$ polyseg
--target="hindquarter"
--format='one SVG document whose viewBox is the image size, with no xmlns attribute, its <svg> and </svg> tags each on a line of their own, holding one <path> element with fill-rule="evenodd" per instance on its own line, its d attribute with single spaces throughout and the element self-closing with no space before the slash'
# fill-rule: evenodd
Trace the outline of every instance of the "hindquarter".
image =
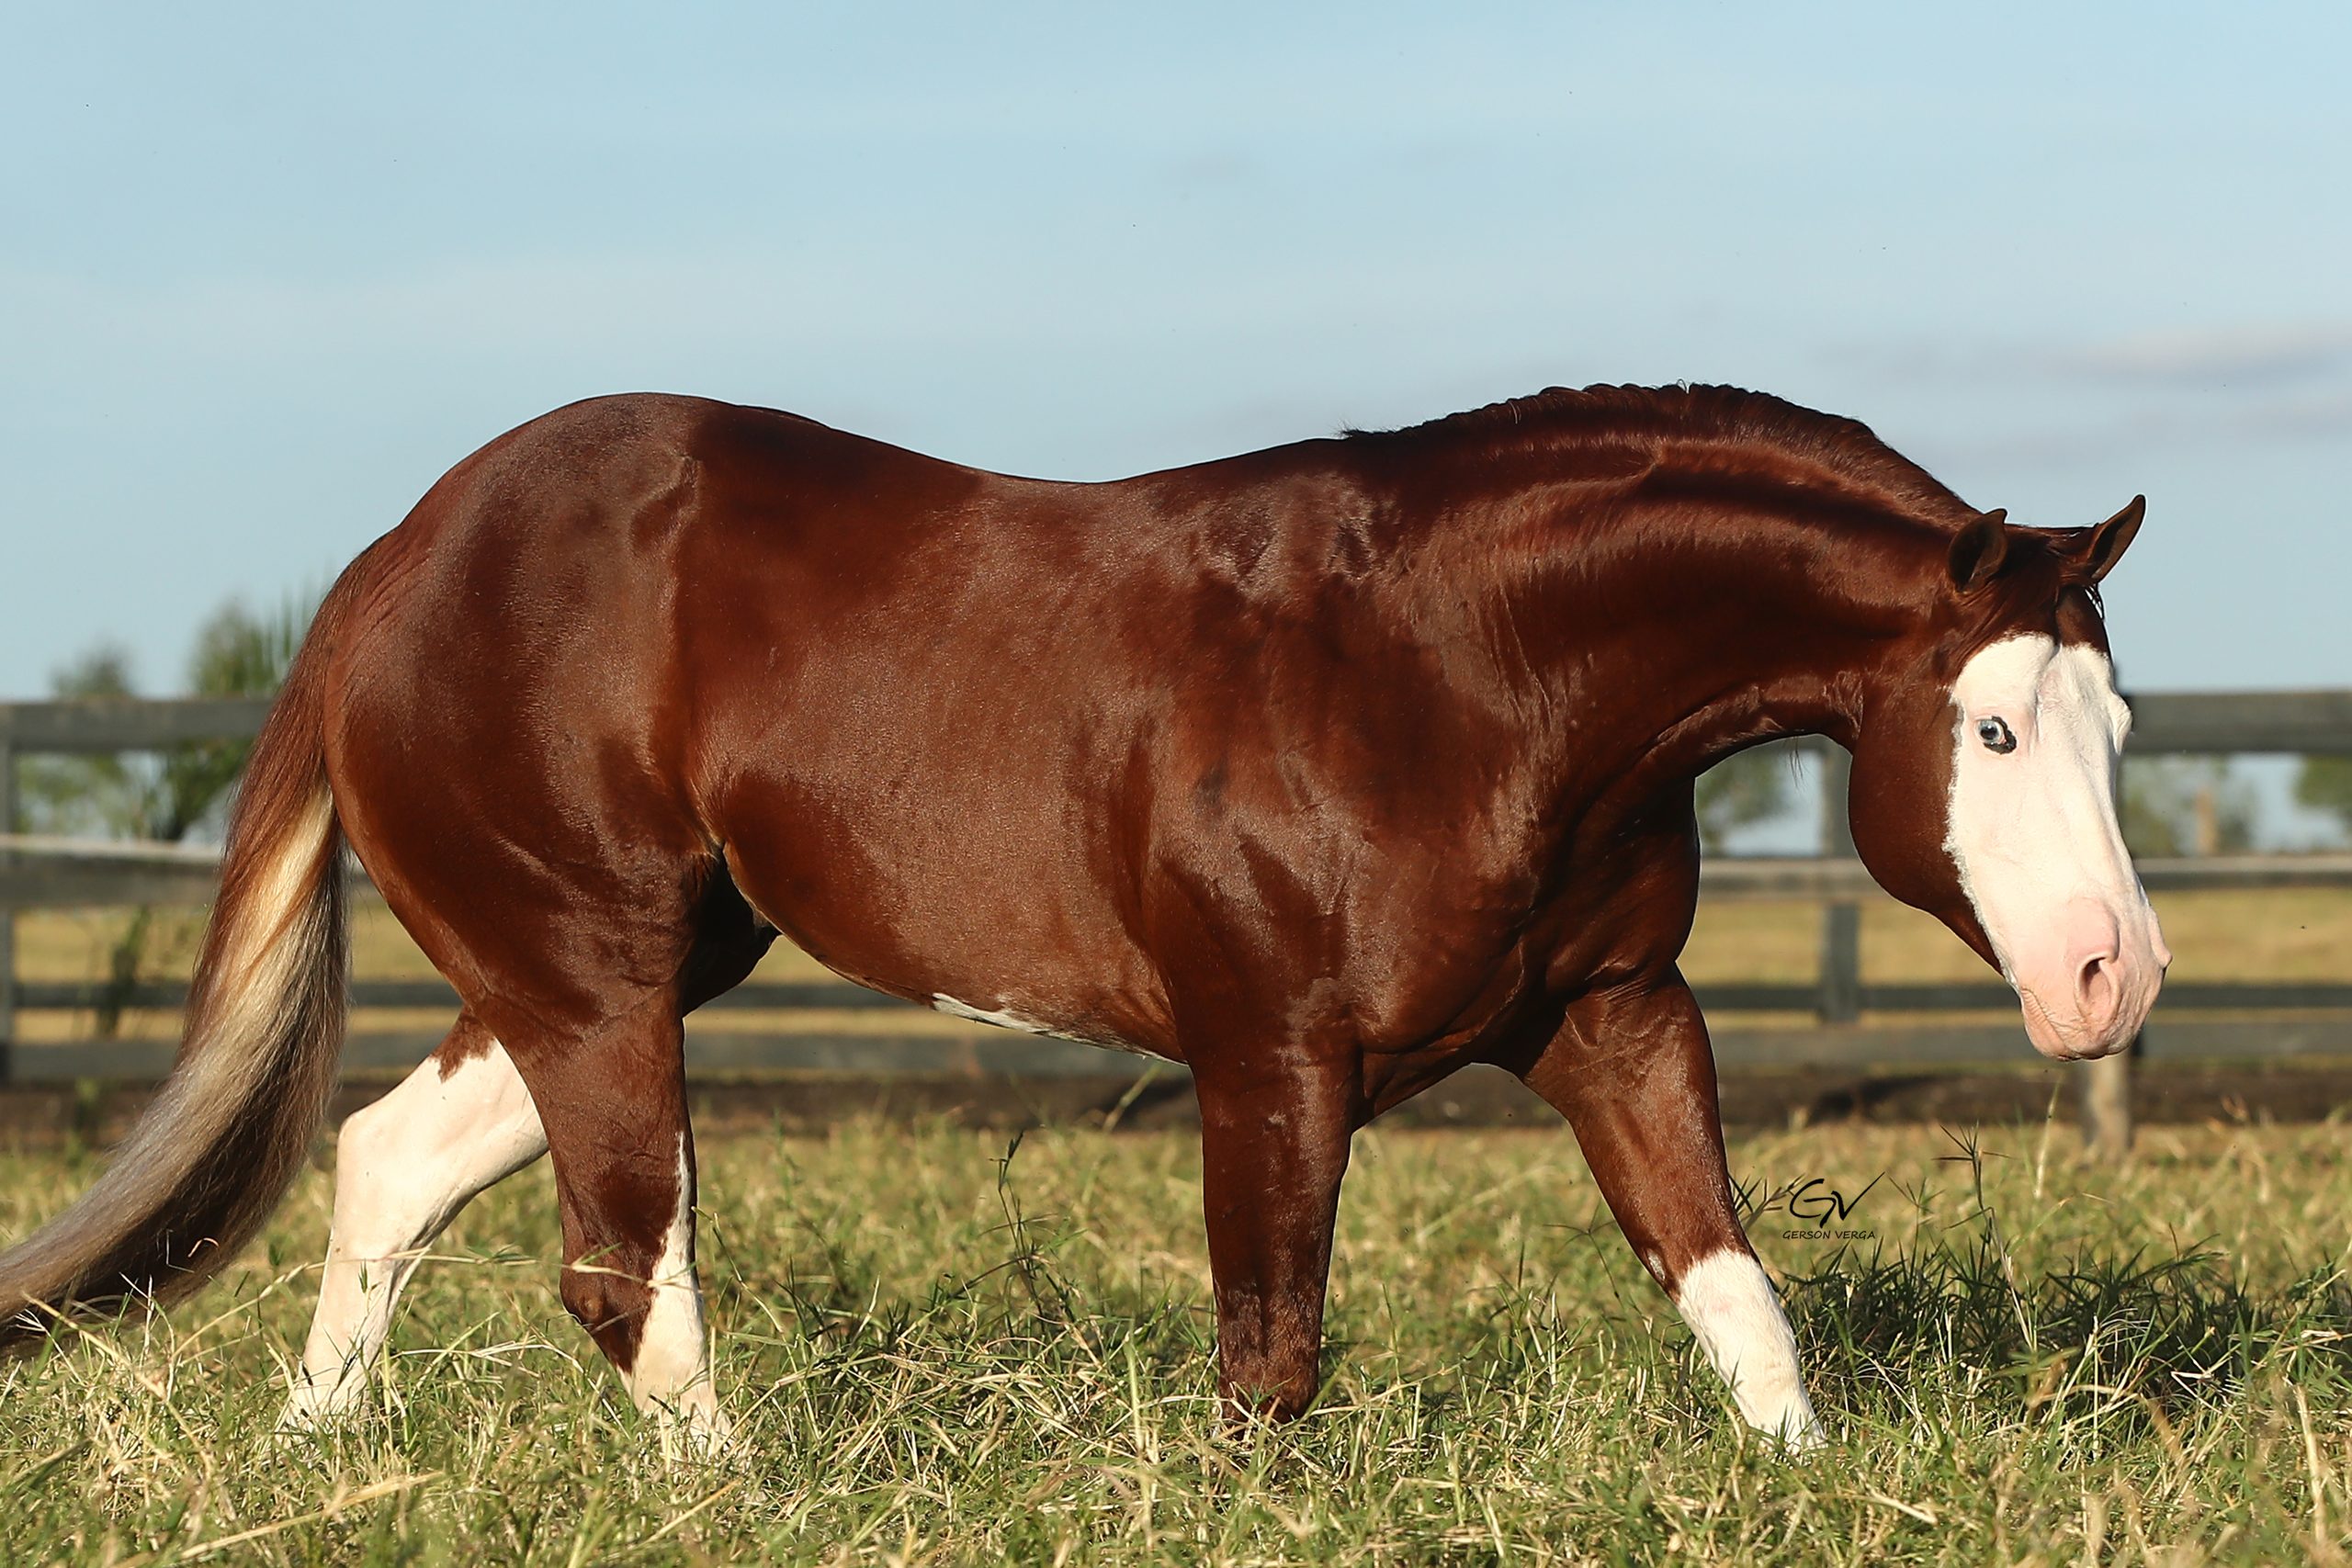
<svg viewBox="0 0 2352 1568">
<path fill-rule="evenodd" d="M 440 482 L 402 525 L 354 564 L 356 607 L 334 651 L 328 689 L 327 760 L 340 821 L 355 852 L 424 951 L 506 1035 L 501 1000 L 550 1026 L 588 1026 L 643 994 L 674 988 L 714 863 L 683 767 L 691 701 L 676 685 L 669 564 L 679 521 L 692 512 L 695 475 L 669 437 L 680 410 L 655 399 L 570 409 L 492 445 Z"/>
</svg>

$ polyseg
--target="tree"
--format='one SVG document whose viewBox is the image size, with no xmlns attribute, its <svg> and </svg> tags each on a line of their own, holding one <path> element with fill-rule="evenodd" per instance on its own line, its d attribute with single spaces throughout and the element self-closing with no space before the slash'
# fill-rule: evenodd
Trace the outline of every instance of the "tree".
<svg viewBox="0 0 2352 1568">
<path fill-rule="evenodd" d="M 2126 845 L 2135 856 L 2177 856 L 2211 852 L 2238 852 L 2250 849 L 2259 807 L 2251 786 L 2222 761 L 2161 757 L 2129 761 L 2124 770 L 2120 816 Z"/>
<path fill-rule="evenodd" d="M 2302 759 L 2294 793 L 2300 805 L 2335 816 L 2344 831 L 2352 835 L 2352 756 L 2308 756 Z"/>
<path fill-rule="evenodd" d="M 18 762 L 18 827 L 33 832 L 75 837 L 141 837 L 144 790 L 129 757 L 119 755 L 65 756 L 38 753 Z M 51 673 L 51 694 L 65 700 L 100 700 L 132 696 L 128 654 L 118 645 L 102 643 Z"/>
<path fill-rule="evenodd" d="M 1734 754 L 1702 775 L 1696 782 L 1695 805 L 1702 847 L 1711 852 L 1720 850 L 1725 838 L 1735 829 L 1778 816 L 1790 807 L 1790 750 L 1785 744 L 1770 744 Z"/>
<path fill-rule="evenodd" d="M 173 747 L 157 753 L 33 757 L 20 765 L 19 817 L 31 832 L 179 842 L 202 829 L 218 829 L 249 749 L 249 741 L 206 741 Z M 267 616 L 256 616 L 235 600 L 222 606 L 200 627 L 187 665 L 187 691 L 192 696 L 271 696 L 281 683 L 311 615 L 307 604 L 290 599 Z M 151 957 L 189 933 L 160 930 L 153 908 L 138 907 L 110 948 L 93 1028 L 100 1037 L 114 1036 Z M 72 699 L 125 698 L 135 694 L 127 653 L 111 643 L 92 649 L 53 673 L 51 686 L 57 697 Z"/>
</svg>

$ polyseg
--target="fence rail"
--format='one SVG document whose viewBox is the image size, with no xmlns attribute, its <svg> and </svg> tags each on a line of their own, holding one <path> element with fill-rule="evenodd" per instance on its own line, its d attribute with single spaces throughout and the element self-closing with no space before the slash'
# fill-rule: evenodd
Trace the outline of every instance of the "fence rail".
<svg viewBox="0 0 2352 1568">
<path fill-rule="evenodd" d="M 144 853 L 120 844 L 0 836 L 0 910 L 206 903 L 211 898 L 218 874 L 217 852 L 164 845 Z M 1821 857 L 1712 858 L 1702 867 L 1702 896 L 1713 902 L 1871 901 L 1886 897 L 1858 860 Z M 2352 888 L 2352 852 L 2286 856 L 2253 855 L 2144 858 L 2135 863 L 2143 883 L 2151 892 L 2302 887 Z"/>
<path fill-rule="evenodd" d="M 212 897 L 218 860 L 209 851 L 176 846 L 75 843 L 12 834 L 17 758 L 36 753 L 109 753 L 253 737 L 268 711 L 260 699 L 0 704 L 0 1082 L 156 1076 L 168 1067 L 172 1047 L 159 1042 L 115 1041 L 42 1045 L 16 1041 L 16 1010 L 77 1010 L 112 1003 L 164 1010 L 183 1005 L 185 985 L 146 982 L 125 990 L 17 980 L 13 913 L 36 908 L 204 903 Z M 1710 859 L 1701 875 L 1707 900 L 1794 900 L 1822 904 L 1820 978 L 1814 984 L 1702 986 L 1702 1002 L 1733 1021 L 1716 1032 L 1717 1056 L 1729 1066 L 1951 1066 L 2026 1060 L 2013 996 L 1999 985 L 1866 983 L 1860 962 L 1860 907 L 1883 897 L 1857 860 L 1844 821 L 1845 753 L 1823 745 L 1823 854 L 1801 859 Z M 749 984 L 713 1003 L 689 1032 L 689 1062 L 706 1071 L 775 1069 L 1056 1074 L 1117 1072 L 1120 1060 L 1086 1046 L 1024 1037 L 799 1029 L 786 1032 L 722 1028 L 729 1014 L 863 1012 L 908 1005 L 845 983 Z M 2167 988 L 2142 1044 L 2147 1056 L 2210 1060 L 2352 1055 L 2352 984 L 2179 984 Z M 2143 694 L 2133 698 L 2132 755 L 2285 753 L 2352 756 L 2352 691 Z M 2292 856 L 2232 855 L 2142 861 L 2141 875 L 2152 891 L 2230 888 L 2352 887 L 2352 853 Z M 363 1069 L 404 1066 L 428 1051 L 438 1036 L 402 1031 L 355 1035 L 345 1063 Z M 438 981 L 359 981 L 352 998 L 362 1009 L 447 1009 L 454 995 Z"/>
<path fill-rule="evenodd" d="M 2168 986 L 2162 998 L 2167 1011 L 2234 1014 L 2280 1010 L 2352 1010 L 2352 982 L 2184 982 Z M 845 982 L 752 981 L 706 1003 L 701 1012 L 897 1010 L 906 1006 L 899 998 Z M 1994 982 L 1863 984 L 1859 990 L 1863 1010 L 1871 1012 L 2007 1012 L 2017 1006 L 2013 992 Z M 27 1010 L 90 1010 L 107 1003 L 150 1010 L 176 1010 L 185 1006 L 189 987 L 183 981 L 147 981 L 119 988 L 96 983 L 17 982 L 17 1005 Z M 1819 989 L 1809 983 L 1694 983 L 1694 991 L 1706 1010 L 1724 1013 L 1812 1014 L 1818 1008 Z M 359 980 L 349 986 L 350 1003 L 356 1009 L 413 1010 L 456 1007 L 458 997 L 444 980 Z"/>
</svg>

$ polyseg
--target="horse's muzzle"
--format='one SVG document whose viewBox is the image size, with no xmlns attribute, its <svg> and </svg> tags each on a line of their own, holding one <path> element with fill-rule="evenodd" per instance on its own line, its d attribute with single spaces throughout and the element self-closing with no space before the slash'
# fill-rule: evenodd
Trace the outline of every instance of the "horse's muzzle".
<svg viewBox="0 0 2352 1568">
<path fill-rule="evenodd" d="M 2154 1004 L 2171 957 L 2152 911 L 2142 906 L 2134 919 L 2120 920 L 2102 904 L 2081 898 L 2069 905 L 2059 961 L 2029 976 L 2021 967 L 2016 976 L 2027 1033 L 2037 1050 L 2052 1060 L 2094 1060 L 2126 1048 L 2138 1034 Z"/>
</svg>

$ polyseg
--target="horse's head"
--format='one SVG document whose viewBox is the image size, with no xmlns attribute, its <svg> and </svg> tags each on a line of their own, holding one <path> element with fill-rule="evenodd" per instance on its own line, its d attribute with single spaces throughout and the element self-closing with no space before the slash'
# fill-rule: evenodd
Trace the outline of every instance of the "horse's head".
<svg viewBox="0 0 2352 1568">
<path fill-rule="evenodd" d="M 2094 1058 L 2127 1046 L 2148 1015 L 2171 957 L 2122 840 L 2115 803 L 2115 772 L 2131 716 L 2117 694 L 2096 589 L 2141 525 L 2139 499 L 2097 529 L 2052 531 L 2007 526 L 1998 511 L 1977 518 L 1953 536 L 1922 639 L 1905 670 L 1865 695 L 1854 750 L 1850 818 L 1857 850 L 1875 878 L 1894 896 L 1941 919 L 2016 987 L 2031 1043 L 2053 1059 Z"/>
</svg>

